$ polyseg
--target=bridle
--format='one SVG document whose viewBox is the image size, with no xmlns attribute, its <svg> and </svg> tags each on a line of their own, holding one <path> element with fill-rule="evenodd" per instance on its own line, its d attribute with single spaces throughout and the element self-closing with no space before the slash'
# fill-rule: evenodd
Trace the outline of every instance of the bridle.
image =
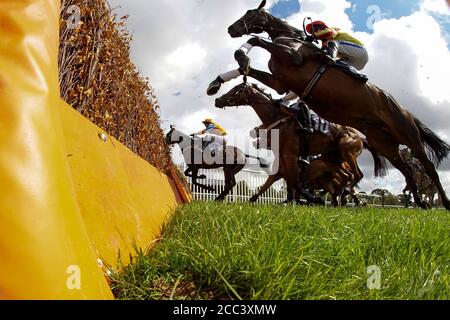
<svg viewBox="0 0 450 320">
<path fill-rule="evenodd" d="M 235 92 L 233 96 L 227 97 L 226 101 L 228 105 L 234 105 L 238 102 L 237 101 L 241 96 L 241 95 L 245 94 L 245 99 L 239 104 L 242 105 L 249 105 L 252 103 L 259 102 L 255 99 L 249 97 L 251 96 L 253 87 L 250 85 L 246 84 L 240 88 Z"/>
<path fill-rule="evenodd" d="M 248 21 L 248 22 L 242 18 L 241 18 L 236 22 L 240 22 L 244 25 L 246 34 L 250 34 L 251 33 L 249 29 L 250 28 L 255 28 L 254 32 L 259 33 L 260 33 L 264 32 L 264 28 L 263 26 L 269 23 L 269 19 L 267 13 L 262 9 L 257 11 L 262 14 L 264 19 L 262 23 L 262 27 L 261 25 L 256 25 L 250 24 L 257 18 L 261 15 L 257 14 L 253 15 Z"/>
</svg>

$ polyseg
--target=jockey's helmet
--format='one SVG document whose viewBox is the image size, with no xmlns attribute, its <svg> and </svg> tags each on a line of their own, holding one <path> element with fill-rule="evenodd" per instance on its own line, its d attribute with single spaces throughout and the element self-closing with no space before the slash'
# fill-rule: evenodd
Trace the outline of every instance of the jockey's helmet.
<svg viewBox="0 0 450 320">
<path fill-rule="evenodd" d="M 206 125 L 213 123 L 213 120 L 209 118 L 206 119 L 201 122 Z"/>
<path fill-rule="evenodd" d="M 314 21 L 306 26 L 306 31 L 310 34 L 314 33 L 313 32 L 313 30 L 316 31 L 324 30 L 330 28 L 324 22 L 320 21 Z"/>
</svg>

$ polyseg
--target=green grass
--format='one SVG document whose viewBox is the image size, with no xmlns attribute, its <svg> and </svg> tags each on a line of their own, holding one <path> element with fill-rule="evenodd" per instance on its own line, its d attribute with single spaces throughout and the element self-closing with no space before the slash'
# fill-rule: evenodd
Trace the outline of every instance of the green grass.
<svg viewBox="0 0 450 320">
<path fill-rule="evenodd" d="M 161 242 L 147 254 L 141 252 L 132 265 L 113 277 L 112 288 L 118 298 L 125 299 L 338 299 L 450 299 L 450 212 L 440 211 L 398 210 L 301 207 L 293 206 L 264 206 L 241 204 L 195 203 L 177 210 L 170 221 L 165 226 Z M 368 277 L 367 268 L 374 265 L 381 269 L 381 289 L 369 290 L 367 286 Z"/>
</svg>

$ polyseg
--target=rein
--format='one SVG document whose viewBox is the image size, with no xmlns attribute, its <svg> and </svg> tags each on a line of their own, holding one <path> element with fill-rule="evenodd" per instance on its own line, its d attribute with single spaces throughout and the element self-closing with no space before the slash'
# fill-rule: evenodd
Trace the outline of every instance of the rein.
<svg viewBox="0 0 450 320">
<path fill-rule="evenodd" d="M 259 17 L 257 15 L 253 16 L 248 22 L 242 18 L 237 21 L 240 22 L 244 25 L 246 34 L 261 37 L 254 33 L 260 33 L 265 32 L 269 33 L 272 31 L 283 33 L 288 33 L 289 36 L 293 36 L 297 37 L 302 38 L 302 35 L 298 33 L 302 31 L 290 30 L 286 31 L 286 28 L 282 27 L 275 27 L 270 24 L 269 14 L 264 10 L 260 11 L 263 16 L 263 21 L 261 25 L 251 24 L 252 21 Z M 250 32 L 249 28 L 254 28 L 255 30 L 254 32 Z M 276 19 L 278 18 L 273 17 Z"/>
<path fill-rule="evenodd" d="M 291 120 L 291 116 L 290 116 L 283 118 L 275 122 L 264 128 L 265 127 L 261 127 L 260 129 L 264 129 L 268 131 L 266 132 L 270 132 L 273 129 Z"/>
<path fill-rule="evenodd" d="M 320 67 L 315 73 L 305 89 L 303 93 L 299 99 L 303 101 L 308 98 L 311 92 L 317 84 L 327 70 L 327 66 L 324 64 L 320 66 Z"/>
</svg>

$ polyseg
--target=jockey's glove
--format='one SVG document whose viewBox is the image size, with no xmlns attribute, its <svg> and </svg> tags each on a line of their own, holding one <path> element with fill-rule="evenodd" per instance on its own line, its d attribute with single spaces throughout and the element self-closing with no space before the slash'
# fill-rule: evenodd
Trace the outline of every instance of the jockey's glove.
<svg viewBox="0 0 450 320">
<path fill-rule="evenodd" d="M 315 38 L 313 36 L 307 35 L 306 37 L 306 41 L 311 42 L 309 43 L 313 43 L 315 40 Z"/>
</svg>

